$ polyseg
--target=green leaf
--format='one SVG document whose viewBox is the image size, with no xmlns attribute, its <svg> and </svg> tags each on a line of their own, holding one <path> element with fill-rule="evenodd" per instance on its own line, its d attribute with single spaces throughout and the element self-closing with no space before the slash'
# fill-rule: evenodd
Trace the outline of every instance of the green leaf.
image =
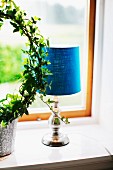
<svg viewBox="0 0 113 170">
<path fill-rule="evenodd" d="M 19 31 L 19 27 L 17 27 L 13 30 L 13 34 L 15 32 L 17 32 Z"/>
<path fill-rule="evenodd" d="M 3 22 L 3 19 L 0 18 L 0 21 Z"/>
<path fill-rule="evenodd" d="M 54 101 L 50 99 L 48 99 L 47 102 L 49 104 L 54 103 Z"/>
<path fill-rule="evenodd" d="M 3 120 L 1 122 L 1 127 L 6 127 L 7 126 L 7 122 Z"/>
<path fill-rule="evenodd" d="M 2 21 L 1 23 L 0 21 L 0 30 L 3 25 Z"/>
<path fill-rule="evenodd" d="M 62 122 L 64 120 L 64 116 L 62 116 L 61 118 Z"/>
<path fill-rule="evenodd" d="M 57 116 L 54 120 L 54 124 L 59 125 L 60 123 L 59 117 L 58 119 Z"/>
<path fill-rule="evenodd" d="M 50 65 L 52 63 L 49 61 L 47 61 L 47 65 Z"/>
<path fill-rule="evenodd" d="M 17 24 L 11 21 L 10 20 L 10 24 L 14 27 L 17 28 L 18 27 Z"/>
<path fill-rule="evenodd" d="M 36 21 L 40 19 L 36 16 L 34 16 L 34 20 Z"/>
<path fill-rule="evenodd" d="M 67 124 L 69 124 L 70 123 L 67 117 L 65 120 L 66 125 Z"/>
<path fill-rule="evenodd" d="M 47 39 L 47 46 L 49 47 L 50 46 L 49 39 Z"/>
<path fill-rule="evenodd" d="M 4 102 L 5 100 L 6 102 L 6 99 L 2 99 L 1 101 L 0 99 L 0 103 Z"/>
</svg>

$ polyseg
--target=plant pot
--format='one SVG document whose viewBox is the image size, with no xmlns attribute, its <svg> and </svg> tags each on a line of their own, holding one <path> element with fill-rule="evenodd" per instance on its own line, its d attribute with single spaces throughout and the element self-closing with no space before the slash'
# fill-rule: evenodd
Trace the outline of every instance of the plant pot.
<svg viewBox="0 0 113 170">
<path fill-rule="evenodd" d="M 6 126 L 8 127 L 1 127 L 0 125 L 0 157 L 5 156 L 11 154 L 14 150 L 15 135 L 16 133 L 17 119 L 14 120 L 10 123 Z"/>
</svg>

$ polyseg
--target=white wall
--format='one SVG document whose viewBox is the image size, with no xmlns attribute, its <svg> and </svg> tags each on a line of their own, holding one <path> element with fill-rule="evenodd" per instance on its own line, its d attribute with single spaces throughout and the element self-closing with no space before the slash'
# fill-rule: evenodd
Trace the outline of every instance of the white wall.
<svg viewBox="0 0 113 170">
<path fill-rule="evenodd" d="M 103 22 L 103 28 L 98 36 L 100 36 L 101 37 L 97 40 L 101 40 L 100 44 L 97 45 L 100 46 L 101 50 L 101 52 L 99 48 L 96 49 L 96 53 L 95 72 L 97 77 L 96 78 L 98 86 L 98 90 L 94 91 L 94 93 L 96 92 L 98 93 L 94 94 L 95 98 L 96 101 L 97 99 L 97 104 L 98 108 L 97 112 L 99 113 L 99 123 L 110 131 L 113 132 L 113 0 L 103 0 L 103 3 L 101 0 L 103 6 L 104 14 L 101 18 Z M 97 73 L 97 70 L 101 72 L 101 74 Z M 97 65 L 97 69 L 96 71 L 96 67 Z M 100 69 L 99 67 L 100 65 Z"/>
</svg>

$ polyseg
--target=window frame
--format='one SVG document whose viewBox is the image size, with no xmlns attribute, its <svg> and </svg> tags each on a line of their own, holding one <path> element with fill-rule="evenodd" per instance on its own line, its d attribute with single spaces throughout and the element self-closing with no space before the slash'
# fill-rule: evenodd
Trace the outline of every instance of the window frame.
<svg viewBox="0 0 113 170">
<path fill-rule="evenodd" d="M 87 78 L 87 82 L 86 99 L 86 108 L 84 109 L 68 111 L 62 111 L 61 114 L 62 115 L 69 118 L 84 117 L 91 117 L 92 115 L 92 111 L 91 113 L 92 107 L 92 94 L 93 78 L 93 71 L 94 55 L 94 47 L 95 31 L 95 25 L 96 9 L 96 0 L 90 0 L 89 5 L 89 14 L 88 31 L 88 67 Z M 47 120 L 50 116 L 51 113 L 49 112 L 45 113 L 34 113 L 27 115 L 23 115 L 20 119 L 19 117 L 19 121 L 30 121 L 43 120 Z"/>
</svg>

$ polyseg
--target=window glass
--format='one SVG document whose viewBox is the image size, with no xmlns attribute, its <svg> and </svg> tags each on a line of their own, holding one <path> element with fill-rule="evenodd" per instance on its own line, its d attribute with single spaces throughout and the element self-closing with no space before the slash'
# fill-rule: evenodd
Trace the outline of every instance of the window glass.
<svg viewBox="0 0 113 170">
<path fill-rule="evenodd" d="M 14 0 L 22 9 L 27 11 L 28 17 L 33 16 L 37 16 L 41 18 L 41 21 L 38 21 L 38 26 L 42 34 L 50 40 L 50 45 L 58 45 L 71 46 L 80 45 L 80 57 L 81 79 L 81 84 L 82 90 L 78 94 L 67 96 L 63 96 L 59 97 L 60 102 L 60 106 L 64 109 L 85 108 L 86 99 L 87 75 L 87 51 L 88 23 L 88 19 L 89 7 L 88 0 L 31 0 Z M 19 33 L 12 33 L 13 29 L 7 20 L 3 27 L 0 31 L 0 98 L 2 98 L 8 93 L 12 93 L 17 91 L 15 90 L 19 87 L 20 83 L 19 77 L 21 79 L 22 64 L 22 60 L 24 57 L 20 49 L 25 47 L 26 37 L 21 37 Z M 35 102 L 32 104 L 31 108 L 43 108 L 47 107 L 37 97 Z"/>
</svg>

